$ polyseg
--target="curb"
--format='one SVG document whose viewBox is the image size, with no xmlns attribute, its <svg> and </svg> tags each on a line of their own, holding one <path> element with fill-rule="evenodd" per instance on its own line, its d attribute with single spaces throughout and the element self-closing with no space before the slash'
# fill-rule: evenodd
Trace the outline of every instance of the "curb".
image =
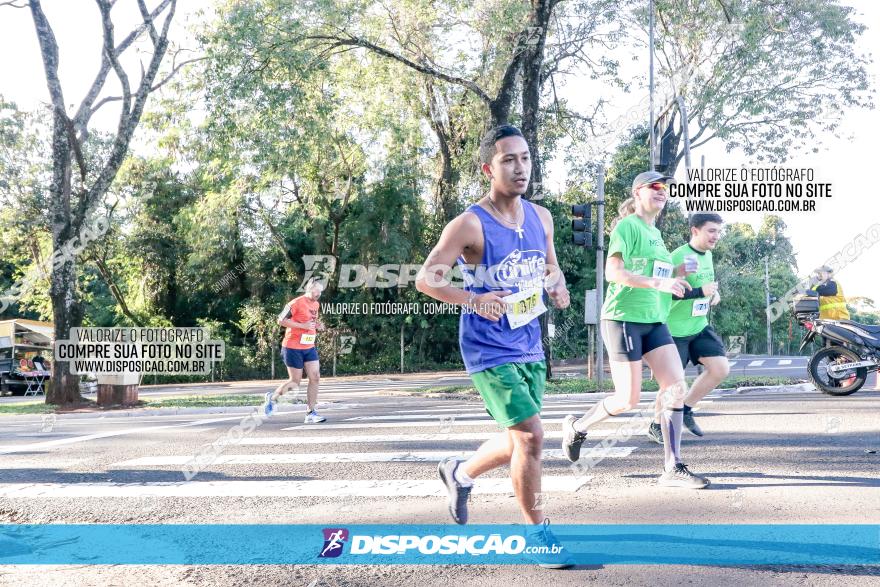
<svg viewBox="0 0 880 587">
<path fill-rule="evenodd" d="M 742 394 L 759 393 L 777 394 L 788 393 L 807 393 L 817 391 L 816 387 L 811 383 L 801 383 L 803 384 L 789 385 L 741 387 L 732 392 L 738 395 Z"/>
</svg>

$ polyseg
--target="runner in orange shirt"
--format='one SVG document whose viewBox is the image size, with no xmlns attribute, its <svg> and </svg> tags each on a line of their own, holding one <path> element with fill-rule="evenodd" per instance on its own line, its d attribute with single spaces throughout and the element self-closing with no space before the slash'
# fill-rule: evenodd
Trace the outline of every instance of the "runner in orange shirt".
<svg viewBox="0 0 880 587">
<path fill-rule="evenodd" d="M 315 411 L 320 378 L 318 353 L 315 344 L 317 331 L 325 330 L 323 324 L 317 319 L 319 308 L 318 300 L 323 290 L 323 286 L 318 280 L 310 280 L 306 285 L 304 294 L 290 301 L 278 317 L 278 324 L 286 328 L 286 332 L 282 342 L 281 353 L 289 375 L 288 379 L 280 384 L 273 392 L 267 392 L 265 397 L 264 412 L 267 417 L 273 413 L 278 398 L 294 386 L 299 389 L 302 374 L 304 369 L 308 380 L 307 395 L 308 409 L 304 423 L 319 423 L 327 420 Z"/>
</svg>

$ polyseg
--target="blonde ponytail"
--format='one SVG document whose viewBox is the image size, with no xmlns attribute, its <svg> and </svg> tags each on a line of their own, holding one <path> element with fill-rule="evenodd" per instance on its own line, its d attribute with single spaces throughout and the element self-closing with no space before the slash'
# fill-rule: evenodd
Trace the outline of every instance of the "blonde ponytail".
<svg viewBox="0 0 880 587">
<path fill-rule="evenodd" d="M 611 226 L 612 230 L 617 224 L 620 220 L 627 216 L 635 213 L 636 209 L 635 204 L 635 200 L 634 196 L 630 196 L 621 203 L 618 208 L 618 216 L 613 221 Z"/>
</svg>

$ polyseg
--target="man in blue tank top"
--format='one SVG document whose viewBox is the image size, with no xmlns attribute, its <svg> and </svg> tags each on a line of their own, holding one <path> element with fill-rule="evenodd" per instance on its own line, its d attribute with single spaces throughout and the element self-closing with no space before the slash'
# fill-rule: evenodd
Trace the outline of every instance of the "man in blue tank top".
<svg viewBox="0 0 880 587">
<path fill-rule="evenodd" d="M 476 477 L 498 467 L 509 464 L 514 491 L 524 518 L 533 526 L 530 532 L 539 542 L 559 545 L 547 528 L 540 504 L 543 430 L 540 415 L 546 371 L 538 317 L 545 311 L 544 289 L 558 309 L 569 306 L 569 294 L 557 262 L 553 241 L 553 222 L 549 210 L 521 199 L 528 187 L 531 170 L 529 147 L 519 130 L 508 124 L 489 130 L 480 147 L 481 170 L 491 183 L 489 193 L 446 226 L 438 242 L 426 260 L 417 281 L 418 290 L 440 301 L 462 305 L 459 342 L 463 361 L 492 418 L 505 430 L 483 444 L 467 461 L 447 458 L 439 464 L 439 474 L 449 493 L 449 512 L 456 523 L 467 523 L 467 502 Z M 446 276 L 457 262 L 465 281 L 465 290 L 451 286 Z M 567 555 L 537 557 L 542 566 L 564 569 Z"/>
</svg>

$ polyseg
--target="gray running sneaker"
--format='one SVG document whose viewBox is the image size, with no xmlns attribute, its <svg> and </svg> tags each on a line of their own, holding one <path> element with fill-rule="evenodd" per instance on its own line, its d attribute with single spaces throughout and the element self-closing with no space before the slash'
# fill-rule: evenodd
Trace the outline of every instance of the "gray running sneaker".
<svg viewBox="0 0 880 587">
<path fill-rule="evenodd" d="M 647 434 L 648 439 L 657 444 L 661 445 L 665 444 L 662 435 L 662 429 L 660 424 L 652 421 L 650 424 L 646 436 Z"/>
<path fill-rule="evenodd" d="M 702 489 L 710 485 L 709 479 L 691 473 L 683 463 L 678 463 L 673 470 L 663 473 L 658 480 L 658 485 L 664 487 L 676 487 L 692 489 Z"/>
<path fill-rule="evenodd" d="M 690 432 L 699 437 L 701 437 L 704 435 L 701 429 L 697 424 L 694 419 L 693 412 L 692 410 L 686 410 L 683 414 L 683 422 L 685 426 Z"/>
<path fill-rule="evenodd" d="M 441 480 L 447 488 L 449 495 L 448 508 L 451 516 L 456 523 L 463 525 L 467 523 L 468 519 L 468 512 L 467 507 L 472 487 L 466 487 L 457 482 L 454 477 L 455 471 L 462 462 L 453 457 L 447 457 L 440 461 L 438 468 L 438 472 Z"/>
<path fill-rule="evenodd" d="M 578 432 L 574 427 L 574 423 L 577 419 L 572 415 L 567 415 L 563 421 L 562 426 L 562 450 L 570 462 L 575 462 L 579 460 L 581 446 L 587 437 L 587 433 Z"/>
<path fill-rule="evenodd" d="M 528 531 L 527 535 L 530 546 L 536 546 L 544 552 L 534 552 L 529 555 L 532 559 L 536 561 L 540 567 L 547 569 L 564 569 L 575 566 L 568 552 L 561 543 L 549 529 L 549 519 L 545 519 L 543 523 L 533 530 Z"/>
</svg>

